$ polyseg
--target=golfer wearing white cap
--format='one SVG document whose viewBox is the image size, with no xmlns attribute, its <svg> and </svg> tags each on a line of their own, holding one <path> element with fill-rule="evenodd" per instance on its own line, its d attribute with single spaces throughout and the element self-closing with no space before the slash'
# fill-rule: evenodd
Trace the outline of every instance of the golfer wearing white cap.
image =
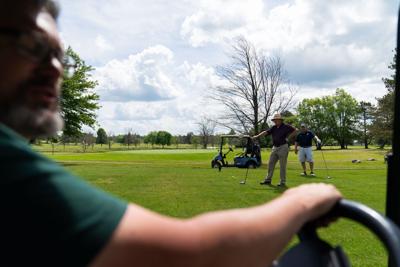
<svg viewBox="0 0 400 267">
<path fill-rule="evenodd" d="M 321 140 L 312 132 L 308 130 L 306 125 L 305 123 L 301 123 L 300 132 L 297 136 L 296 138 L 295 145 L 295 153 L 298 154 L 298 157 L 304 171 L 300 174 L 304 176 L 308 175 L 307 174 L 306 167 L 306 161 L 309 162 L 310 170 L 310 174 L 311 176 L 315 176 L 314 171 L 314 164 L 312 152 L 312 142 L 313 138 L 317 143 L 321 143 Z"/>
</svg>

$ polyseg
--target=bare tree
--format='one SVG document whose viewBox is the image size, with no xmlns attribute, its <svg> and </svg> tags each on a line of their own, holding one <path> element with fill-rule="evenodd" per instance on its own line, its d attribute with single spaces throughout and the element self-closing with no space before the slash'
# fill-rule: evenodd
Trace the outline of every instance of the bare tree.
<svg viewBox="0 0 400 267">
<path fill-rule="evenodd" d="M 212 119 L 206 117 L 202 117 L 198 123 L 197 123 L 199 127 L 199 135 L 201 139 L 201 143 L 202 143 L 204 149 L 207 149 L 207 146 L 210 140 L 210 139 L 214 133 L 216 126 L 216 125 L 215 121 L 211 120 Z"/>
<path fill-rule="evenodd" d="M 240 37 L 233 46 L 231 58 L 232 62 L 230 65 L 217 67 L 218 74 L 224 81 L 224 85 L 216 87 L 213 91 L 211 97 L 225 106 L 227 110 L 225 114 L 218 119 L 218 123 L 239 133 L 251 133 L 256 134 L 260 132 L 262 127 L 268 126 L 268 119 L 275 113 L 290 109 L 293 104 L 293 98 L 296 92 L 289 84 L 285 77 L 285 73 L 281 59 L 277 56 L 272 57 L 268 57 L 257 51 L 253 45 L 243 37 Z"/>
<path fill-rule="evenodd" d="M 108 134 L 108 138 L 109 136 L 108 141 L 108 145 L 110 151 L 111 149 L 112 144 L 114 141 L 115 137 L 112 131 L 109 131 Z"/>
<path fill-rule="evenodd" d="M 130 148 L 130 146 L 133 142 L 132 128 L 129 128 L 126 135 L 124 135 L 123 139 L 123 143 L 127 145 L 128 147 L 128 151 Z"/>
<path fill-rule="evenodd" d="M 94 146 L 96 139 L 93 134 L 94 133 L 86 132 L 88 133 L 83 133 L 81 137 L 81 140 L 83 152 L 86 152 L 87 148 L 87 147 L 92 146 L 92 151 Z"/>
</svg>

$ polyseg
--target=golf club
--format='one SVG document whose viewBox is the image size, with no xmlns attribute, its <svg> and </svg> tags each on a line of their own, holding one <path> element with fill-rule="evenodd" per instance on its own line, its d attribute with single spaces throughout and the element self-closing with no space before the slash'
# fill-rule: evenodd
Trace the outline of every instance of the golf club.
<svg viewBox="0 0 400 267">
<path fill-rule="evenodd" d="M 326 169 L 327 175 L 327 179 L 328 179 L 332 178 L 330 177 L 328 168 L 326 162 L 322 148 L 320 151 L 321 151 L 322 156 Z"/>
<path fill-rule="evenodd" d="M 243 180 L 239 183 L 242 184 L 246 184 L 247 180 L 248 172 L 249 168 L 247 168 L 246 173 L 245 180 Z"/>
</svg>

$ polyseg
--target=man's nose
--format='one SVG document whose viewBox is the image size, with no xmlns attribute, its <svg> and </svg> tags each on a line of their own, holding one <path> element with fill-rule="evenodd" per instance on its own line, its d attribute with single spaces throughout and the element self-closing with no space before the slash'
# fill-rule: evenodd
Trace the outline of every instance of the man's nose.
<svg viewBox="0 0 400 267">
<path fill-rule="evenodd" d="M 61 61 L 56 57 L 52 55 L 50 55 L 44 59 L 40 64 L 40 69 L 42 73 L 60 78 L 62 76 L 63 72 L 63 65 Z"/>
</svg>

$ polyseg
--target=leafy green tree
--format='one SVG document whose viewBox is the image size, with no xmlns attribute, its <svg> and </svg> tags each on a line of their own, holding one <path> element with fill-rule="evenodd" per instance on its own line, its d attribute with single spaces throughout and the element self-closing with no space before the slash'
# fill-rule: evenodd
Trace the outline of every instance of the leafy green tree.
<svg viewBox="0 0 400 267">
<path fill-rule="evenodd" d="M 171 143 L 175 145 L 176 145 L 176 149 L 177 149 L 179 148 L 180 140 L 179 136 L 173 136 L 171 140 Z"/>
<path fill-rule="evenodd" d="M 99 128 L 97 132 L 96 143 L 97 144 L 101 144 L 101 147 L 103 144 L 107 144 L 108 140 L 108 137 L 106 132 L 103 128 Z"/>
<path fill-rule="evenodd" d="M 90 73 L 95 69 L 92 66 L 86 65 L 76 52 L 73 51 L 71 47 L 67 48 L 66 55 L 72 57 L 76 64 L 75 72 L 71 77 L 65 76 L 62 84 L 61 105 L 61 114 L 65 122 L 65 127 L 62 133 L 66 136 L 77 137 L 81 135 L 83 125 L 85 125 L 93 128 L 96 123 L 96 111 L 100 107 L 98 103 L 99 97 L 93 90 L 97 85 L 97 81 L 92 80 Z"/>
<path fill-rule="evenodd" d="M 200 142 L 200 138 L 197 136 L 193 135 L 192 138 L 192 143 L 195 149 L 197 149 Z"/>
<path fill-rule="evenodd" d="M 333 106 L 332 102 L 332 97 L 328 96 L 330 97 L 307 99 L 305 99 L 299 104 L 297 109 L 298 113 L 299 120 L 307 124 L 309 129 L 315 132 L 316 135 L 320 137 L 320 139 L 324 141 L 324 144 L 329 139 L 328 124 L 328 117 L 327 113 L 329 108 Z"/>
<path fill-rule="evenodd" d="M 184 138 L 184 143 L 187 144 L 192 144 L 192 139 L 194 135 L 194 133 L 192 132 L 188 132 Z"/>
<path fill-rule="evenodd" d="M 170 145 L 171 143 L 172 136 L 169 132 L 165 131 L 160 131 L 157 133 L 156 144 L 161 145 L 163 149 L 165 145 Z"/>
<path fill-rule="evenodd" d="M 338 88 L 334 95 L 311 99 L 305 99 L 299 104 L 298 109 L 299 119 L 304 122 L 323 140 L 334 139 L 341 147 L 341 149 L 345 149 L 359 133 L 356 126 L 360 112 L 361 112 L 357 101 L 349 94 L 345 92 L 345 90 Z"/>
<path fill-rule="evenodd" d="M 115 142 L 120 144 L 124 144 L 124 141 L 125 135 L 120 134 L 120 135 L 115 136 L 114 139 Z"/>
<path fill-rule="evenodd" d="M 375 139 L 382 149 L 386 144 L 390 144 L 392 139 L 394 118 L 394 91 L 391 92 L 389 92 L 381 98 L 377 98 L 377 106 L 374 113 L 373 123 L 371 127 L 371 131 Z"/>
<path fill-rule="evenodd" d="M 295 114 L 289 111 L 283 111 L 281 114 L 285 121 L 285 123 L 291 124 L 292 126 L 297 127 L 298 127 L 301 122 L 299 121 L 299 117 Z"/>
<path fill-rule="evenodd" d="M 130 146 L 133 142 L 133 136 L 131 132 L 132 131 L 127 131 L 129 132 L 125 135 L 124 136 L 123 143 L 128 146 L 128 150 Z"/>
<path fill-rule="evenodd" d="M 136 148 L 140 143 L 141 141 L 141 136 L 135 133 L 132 135 L 132 142 Z"/>
<path fill-rule="evenodd" d="M 150 132 L 149 134 L 145 136 L 144 141 L 145 144 L 151 144 L 152 148 L 157 142 L 157 137 L 158 133 L 155 131 Z"/>
<path fill-rule="evenodd" d="M 393 132 L 394 117 L 395 89 L 395 83 L 396 75 L 395 71 L 396 67 L 396 55 L 397 51 L 396 50 L 392 63 L 388 67 L 395 72 L 388 78 L 383 78 L 383 81 L 388 91 L 386 95 L 382 96 L 381 98 L 377 98 L 377 106 L 373 115 L 373 122 L 371 127 L 371 131 L 376 141 L 380 146 L 382 148 L 387 144 L 391 143 Z"/>
<path fill-rule="evenodd" d="M 394 73 L 388 78 L 384 78 L 382 79 L 384 83 L 386 88 L 387 88 L 389 92 L 394 92 L 395 88 L 396 70 L 396 63 L 397 49 L 395 49 L 394 52 L 393 60 L 389 65 L 388 67 L 389 69 L 394 71 Z"/>
</svg>

